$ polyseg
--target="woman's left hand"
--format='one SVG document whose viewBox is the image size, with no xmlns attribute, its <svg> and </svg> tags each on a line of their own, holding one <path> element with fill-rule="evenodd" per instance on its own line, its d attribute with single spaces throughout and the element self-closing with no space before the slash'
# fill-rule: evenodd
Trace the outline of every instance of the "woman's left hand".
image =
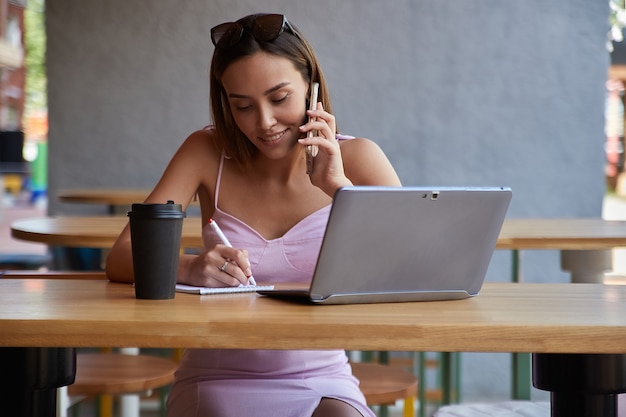
<svg viewBox="0 0 626 417">
<path fill-rule="evenodd" d="M 353 185 L 345 175 L 340 147 L 335 135 L 336 129 L 335 116 L 323 110 L 322 103 L 318 103 L 316 110 L 308 110 L 307 114 L 312 120 L 300 127 L 300 131 L 304 133 L 311 131 L 317 133 L 312 137 L 306 137 L 299 140 L 302 145 L 314 145 L 318 147 L 317 155 L 313 159 L 313 171 L 309 174 L 312 183 L 321 189 L 327 194 L 332 197 L 337 189 L 343 186 Z"/>
</svg>

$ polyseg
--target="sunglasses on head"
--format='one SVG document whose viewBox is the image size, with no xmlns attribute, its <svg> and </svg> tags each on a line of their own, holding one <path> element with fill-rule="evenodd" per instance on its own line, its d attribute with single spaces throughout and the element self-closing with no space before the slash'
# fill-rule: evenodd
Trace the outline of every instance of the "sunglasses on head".
<svg viewBox="0 0 626 417">
<path fill-rule="evenodd" d="M 218 48 L 227 48 L 236 45 L 241 39 L 246 31 L 257 41 L 271 42 L 287 29 L 291 34 L 296 35 L 295 31 L 284 15 L 278 14 L 261 14 L 246 22 L 242 18 L 236 22 L 227 22 L 216 26 L 211 29 L 211 39 L 214 45 Z"/>
</svg>

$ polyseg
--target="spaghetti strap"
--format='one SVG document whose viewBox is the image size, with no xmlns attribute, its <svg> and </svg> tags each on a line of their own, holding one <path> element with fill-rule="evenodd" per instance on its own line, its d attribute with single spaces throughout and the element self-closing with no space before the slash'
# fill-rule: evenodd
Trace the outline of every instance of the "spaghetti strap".
<svg viewBox="0 0 626 417">
<path fill-rule="evenodd" d="M 219 192 L 220 188 L 221 178 L 224 162 L 226 158 L 225 152 L 223 149 L 220 156 L 220 161 L 218 171 L 215 188 L 214 207 L 216 210 L 218 205 Z"/>
</svg>

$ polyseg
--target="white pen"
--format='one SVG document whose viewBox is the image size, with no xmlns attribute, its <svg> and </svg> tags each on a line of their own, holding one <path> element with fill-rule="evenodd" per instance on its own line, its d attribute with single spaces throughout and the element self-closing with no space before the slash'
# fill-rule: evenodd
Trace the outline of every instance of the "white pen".
<svg viewBox="0 0 626 417">
<path fill-rule="evenodd" d="M 224 245 L 225 245 L 232 248 L 232 245 L 221 229 L 215 221 L 211 218 L 208 222 L 214 231 L 218 236 Z M 249 278 L 249 285 L 257 285 L 255 280 L 252 274 Z"/>
</svg>

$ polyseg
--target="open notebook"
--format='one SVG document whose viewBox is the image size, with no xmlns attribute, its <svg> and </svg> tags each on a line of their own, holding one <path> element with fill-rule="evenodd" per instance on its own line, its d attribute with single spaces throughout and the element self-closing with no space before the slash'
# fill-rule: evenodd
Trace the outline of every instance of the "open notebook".
<svg viewBox="0 0 626 417">
<path fill-rule="evenodd" d="M 462 299 L 478 294 L 483 283 L 512 194 L 510 188 L 500 187 L 479 188 L 471 187 L 361 187 L 341 188 L 335 196 L 313 278 L 309 288 L 304 290 L 279 289 L 258 292 L 267 296 L 299 299 L 318 304 L 338 304 Z"/>
<path fill-rule="evenodd" d="M 200 287 L 182 284 L 176 284 L 176 291 L 178 292 L 198 294 L 202 295 L 213 294 L 239 293 L 248 292 L 255 292 L 259 290 L 273 290 L 275 286 L 271 285 L 242 285 L 235 287 L 222 287 L 218 288 Z"/>
</svg>

